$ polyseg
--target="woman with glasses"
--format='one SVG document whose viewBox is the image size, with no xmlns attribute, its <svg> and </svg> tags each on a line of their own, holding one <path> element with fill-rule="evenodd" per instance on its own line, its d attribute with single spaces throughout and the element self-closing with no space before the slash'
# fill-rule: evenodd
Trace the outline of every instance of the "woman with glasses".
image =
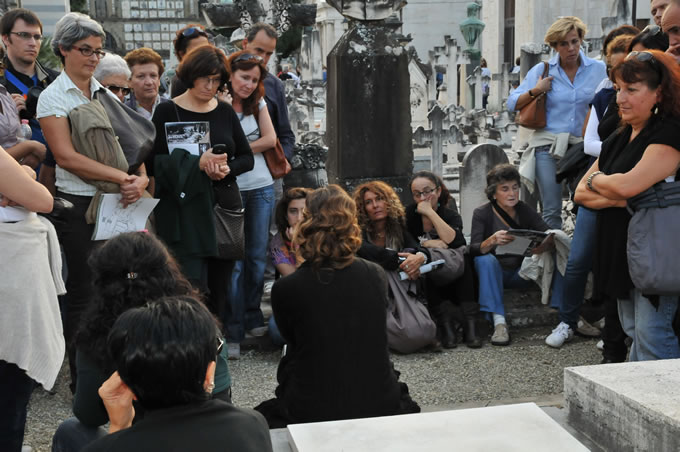
<svg viewBox="0 0 680 452">
<path fill-rule="evenodd" d="M 108 336 L 107 349 L 115 370 L 98 391 L 110 421 L 107 435 L 90 444 L 85 450 L 91 452 L 116 450 L 153 452 L 169 450 L 215 452 L 229 450 L 248 452 L 272 452 L 270 435 L 265 419 L 256 411 L 236 407 L 222 400 L 209 398 L 216 384 L 216 359 L 223 345 L 215 319 L 205 307 L 193 297 L 184 295 L 165 297 L 126 311 L 115 321 Z M 145 411 L 144 419 L 133 423 L 139 408 Z"/>
<path fill-rule="evenodd" d="M 562 226 L 562 185 L 556 182 L 556 162 L 566 151 L 567 146 L 582 141 L 582 129 L 589 105 L 594 96 L 596 87 L 606 76 L 606 68 L 604 63 L 590 58 L 580 49 L 587 30 L 585 24 L 577 17 L 567 16 L 559 19 L 552 24 L 545 35 L 545 41 L 556 51 L 556 55 L 547 63 L 541 62 L 532 68 L 518 88 L 509 95 L 507 103 L 509 111 L 519 111 L 540 96 L 546 96 L 546 127 L 532 133 L 527 152 L 523 153 L 520 167 L 523 178 L 532 192 L 537 185 L 542 205 L 542 217 L 550 228 L 559 230 Z M 547 77 L 543 78 L 546 63 L 548 67 Z"/>
<path fill-rule="evenodd" d="M 674 358 L 680 357 L 680 348 L 672 323 L 678 308 L 678 296 L 644 296 L 634 285 L 630 277 L 627 254 L 628 226 L 632 217 L 627 208 L 627 200 L 664 180 L 671 181 L 677 177 L 680 164 L 680 148 L 677 143 L 677 131 L 680 126 L 680 98 L 680 68 L 671 56 L 656 50 L 631 53 L 610 72 L 617 89 L 616 99 L 623 125 L 603 143 L 599 157 L 581 181 L 576 192 L 576 201 L 598 212 L 595 247 L 594 268 L 601 291 L 618 301 L 618 312 L 624 332 L 633 340 L 628 360 L 635 361 Z M 674 236 L 665 240 L 677 240 Z"/>
<path fill-rule="evenodd" d="M 428 308 L 433 318 L 437 320 L 442 345 L 446 348 L 454 348 L 458 343 L 455 310 L 462 310 L 465 320 L 463 328 L 465 334 L 464 341 L 469 348 L 479 348 L 482 344 L 476 333 L 475 322 L 479 309 L 475 294 L 473 265 L 468 253 L 463 255 L 462 250 L 466 243 L 463 233 L 462 219 L 454 206 L 449 206 L 451 195 L 440 177 L 429 171 L 421 171 L 414 174 L 409 185 L 414 202 L 406 208 L 406 226 L 410 234 L 419 241 L 420 245 L 429 249 L 460 249 L 463 259 L 460 263 L 464 268 L 457 280 L 443 284 L 427 275 Z"/>
<path fill-rule="evenodd" d="M 116 319 L 127 310 L 143 306 L 148 302 L 165 296 L 184 295 L 194 296 L 196 292 L 182 274 L 177 263 L 160 240 L 147 233 L 136 232 L 118 235 L 93 252 L 89 260 L 92 269 L 94 293 L 90 306 L 83 315 L 83 323 L 76 337 L 77 350 L 78 378 L 73 401 L 74 418 L 68 419 L 59 426 L 53 440 L 53 452 L 78 451 L 88 443 L 105 434 L 104 428 L 99 427 L 110 421 L 97 391 L 115 369 L 115 364 L 108 355 L 106 345 L 107 338 Z M 231 402 L 231 380 L 227 364 L 226 349 L 217 358 L 215 385 L 211 397 Z M 138 411 L 136 416 L 141 420 L 145 413 Z"/>
<path fill-rule="evenodd" d="M 254 157 L 254 168 L 239 175 L 237 179 L 245 212 L 245 259 L 237 262 L 232 276 L 231 299 L 231 312 L 225 323 L 232 356 L 236 357 L 240 351 L 238 344 L 244 339 L 246 331 L 253 336 L 261 336 L 267 333 L 260 305 L 263 289 L 267 247 L 269 238 L 269 225 L 275 202 L 274 191 L 274 181 L 265 161 L 263 152 L 274 147 L 276 143 L 276 134 L 264 98 L 264 78 L 267 73 L 262 58 L 242 50 L 229 56 L 228 63 L 230 77 L 227 86 L 232 99 L 232 105 L 238 116 L 242 128 L 250 144 Z"/>
<path fill-rule="evenodd" d="M 125 97 L 130 93 L 129 80 L 131 76 L 131 72 L 127 64 L 123 58 L 118 55 L 111 53 L 107 53 L 105 57 L 101 59 L 94 73 L 94 77 L 105 87 L 119 98 L 121 102 L 124 102 Z"/>
<path fill-rule="evenodd" d="M 275 282 L 272 289 L 272 306 L 280 331 L 287 341 L 287 352 L 280 362 L 277 374 L 278 386 L 275 392 L 276 398 L 264 402 L 255 408 L 264 414 L 271 428 L 282 428 L 289 424 L 394 415 L 419 412 L 420 408 L 410 397 L 406 385 L 400 382 L 388 355 L 386 326 L 387 282 L 384 271 L 378 265 L 355 256 L 362 242 L 355 204 L 342 188 L 335 184 L 312 191 L 307 197 L 307 203 L 294 240 L 304 261 L 295 272 Z"/>
<path fill-rule="evenodd" d="M 71 371 L 71 390 L 75 391 L 75 349 L 73 345 L 73 337 L 79 325 L 81 314 L 91 299 L 91 273 L 86 261 L 95 243 L 91 239 L 95 225 L 87 222 L 85 216 L 97 190 L 93 182 L 109 182 L 119 185 L 123 204 L 135 203 L 142 196 L 149 182 L 144 165 L 140 166 L 135 175 L 91 159 L 83 153 L 91 150 L 76 149 L 71 138 L 69 115 L 74 108 L 90 103 L 94 93 L 104 87 L 93 77 L 99 61 L 106 54 L 102 51 L 105 33 L 100 24 L 83 14 L 69 12 L 57 22 L 51 48 L 64 64 L 64 69 L 57 79 L 44 90 L 38 99 L 37 114 L 44 136 L 57 162 L 56 175 L 57 196 L 64 198 L 73 204 L 60 228 L 60 237 L 69 271 L 67 286 L 68 294 L 65 321 L 65 336 L 68 346 Z M 102 91 L 114 97 L 113 93 Z"/>
<path fill-rule="evenodd" d="M 191 50 L 204 45 L 210 44 L 210 37 L 201 24 L 190 24 L 177 31 L 173 44 L 174 52 L 180 64 L 183 59 Z M 184 93 L 187 88 L 180 78 L 175 74 L 171 80 L 170 93 L 170 97 L 174 98 Z"/>
<path fill-rule="evenodd" d="M 217 250 L 213 211 L 215 204 L 232 211 L 241 210 L 241 199 L 236 177 L 253 168 L 253 156 L 234 109 L 229 104 L 218 101 L 215 94 L 228 82 L 226 59 L 222 51 L 209 44 L 195 49 L 185 56 L 177 71 L 177 75 L 189 89 L 171 101 L 159 104 L 152 119 L 156 129 L 156 138 L 152 154 L 147 161 L 148 172 L 154 179 L 154 197 L 161 199 L 155 210 L 156 228 L 158 234 L 174 253 L 188 279 L 205 294 L 209 294 L 209 308 L 222 319 L 228 318 L 229 283 L 234 261 L 216 258 Z M 165 124 L 179 122 L 208 122 L 210 149 L 198 155 L 181 148 L 170 151 Z"/>
</svg>

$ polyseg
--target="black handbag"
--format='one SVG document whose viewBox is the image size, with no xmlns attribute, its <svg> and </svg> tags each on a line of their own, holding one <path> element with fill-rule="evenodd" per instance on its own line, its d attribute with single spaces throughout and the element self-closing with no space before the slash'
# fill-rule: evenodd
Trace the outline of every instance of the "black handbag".
<svg viewBox="0 0 680 452">
<path fill-rule="evenodd" d="M 156 130 L 154 124 L 139 113 L 111 96 L 103 88 L 94 93 L 94 98 L 98 100 L 104 108 L 107 114 L 129 166 L 129 174 L 133 174 L 144 162 L 150 154 L 153 148 L 156 134 Z"/>
<path fill-rule="evenodd" d="M 244 209 L 232 210 L 223 208 L 216 204 L 214 207 L 214 213 L 218 258 L 226 260 L 242 260 L 245 256 L 244 219 Z"/>
</svg>

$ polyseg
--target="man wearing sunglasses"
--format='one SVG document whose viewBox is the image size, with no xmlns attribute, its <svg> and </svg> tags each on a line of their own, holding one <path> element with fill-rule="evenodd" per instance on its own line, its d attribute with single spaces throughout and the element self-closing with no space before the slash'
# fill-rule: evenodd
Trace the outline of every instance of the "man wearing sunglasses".
<svg viewBox="0 0 680 452">
<path fill-rule="evenodd" d="M 668 35 L 669 41 L 669 47 L 667 53 L 673 56 L 680 64 L 680 0 L 671 0 L 664 12 L 661 22 L 661 26 L 664 32 Z"/>
<path fill-rule="evenodd" d="M 156 107 L 159 103 L 169 101 L 159 96 L 160 78 L 164 70 L 164 66 L 161 58 L 159 54 L 150 48 L 140 48 L 127 53 L 124 59 L 127 63 L 131 72 L 130 83 L 132 91 L 126 104 L 150 120 L 154 112 Z"/>
</svg>

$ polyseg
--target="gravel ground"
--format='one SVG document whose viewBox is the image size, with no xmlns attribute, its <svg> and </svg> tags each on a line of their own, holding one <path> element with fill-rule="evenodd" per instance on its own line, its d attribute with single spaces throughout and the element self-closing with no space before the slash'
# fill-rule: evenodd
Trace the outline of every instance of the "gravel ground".
<svg viewBox="0 0 680 452">
<path fill-rule="evenodd" d="M 459 404 L 467 402 L 480 402 L 550 396 L 562 393 L 563 381 L 563 371 L 564 367 L 597 364 L 602 358 L 595 346 L 597 339 L 575 338 L 573 342 L 559 350 L 551 349 L 542 342 L 548 331 L 527 329 L 516 333 L 509 347 L 495 347 L 486 343 L 483 348 L 476 350 L 468 349 L 464 346 L 440 353 L 421 353 L 409 355 L 392 355 L 395 366 L 401 373 L 401 380 L 408 384 L 413 398 L 423 407 L 432 407 Z M 280 351 L 244 351 L 240 360 L 230 362 L 230 370 L 232 374 L 234 403 L 239 406 L 252 407 L 273 396 L 276 383 L 276 371 Z M 39 388 L 34 392 L 29 408 L 25 444 L 32 446 L 34 451 L 49 451 L 53 433 L 60 422 L 71 415 L 70 405 L 71 397 L 68 388 L 68 369 L 64 366 L 53 395 Z"/>
</svg>

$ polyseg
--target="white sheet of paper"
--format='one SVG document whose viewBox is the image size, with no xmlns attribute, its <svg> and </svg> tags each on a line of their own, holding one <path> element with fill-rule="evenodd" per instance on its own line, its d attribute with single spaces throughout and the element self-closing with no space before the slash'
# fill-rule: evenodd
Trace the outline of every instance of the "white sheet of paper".
<svg viewBox="0 0 680 452">
<path fill-rule="evenodd" d="M 508 254 L 519 255 L 523 255 L 527 248 L 531 243 L 532 239 L 528 237 L 521 237 L 515 236 L 515 239 L 511 242 L 505 245 L 499 245 L 495 251 L 496 255 L 503 255 Z"/>
<path fill-rule="evenodd" d="M 159 201 L 158 199 L 148 198 L 142 198 L 124 208 L 120 201 L 122 198 L 120 194 L 103 194 L 98 210 L 94 233 L 91 240 L 106 240 L 125 232 L 129 232 L 140 231 L 145 229 L 147 219 Z"/>
</svg>

